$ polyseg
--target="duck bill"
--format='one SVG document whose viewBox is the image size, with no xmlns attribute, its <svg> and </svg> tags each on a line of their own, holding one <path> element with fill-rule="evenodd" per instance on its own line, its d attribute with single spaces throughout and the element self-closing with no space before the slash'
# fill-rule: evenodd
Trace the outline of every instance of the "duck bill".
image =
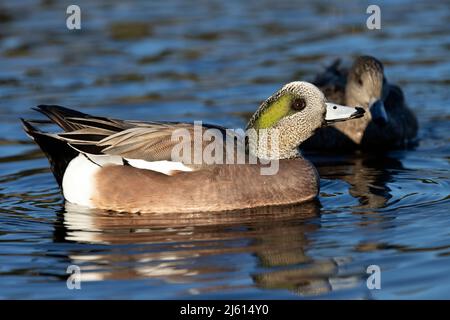
<svg viewBox="0 0 450 320">
<path fill-rule="evenodd" d="M 387 123 L 388 121 L 388 117 L 384 104 L 382 100 L 375 100 L 369 105 L 369 109 L 371 114 L 372 119 L 376 124 L 383 125 Z"/>
<path fill-rule="evenodd" d="M 326 103 L 326 110 L 325 123 L 330 124 L 336 122 L 343 121 L 351 119 L 359 118 L 363 116 L 365 112 L 363 108 L 359 107 L 352 107 L 344 106 L 332 103 Z"/>
</svg>

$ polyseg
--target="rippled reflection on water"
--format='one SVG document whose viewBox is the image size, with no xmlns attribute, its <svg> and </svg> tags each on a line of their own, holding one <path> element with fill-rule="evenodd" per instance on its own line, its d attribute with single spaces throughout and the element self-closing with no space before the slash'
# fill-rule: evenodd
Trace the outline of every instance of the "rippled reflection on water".
<svg viewBox="0 0 450 320">
<path fill-rule="evenodd" d="M 449 159 L 450 50 L 449 9 L 444 2 L 419 1 L 414 4 L 399 1 L 382 3 L 382 30 L 371 32 L 364 28 L 366 3 L 353 1 L 337 5 L 330 2 L 251 1 L 237 2 L 208 1 L 201 5 L 184 1 L 122 3 L 117 1 L 78 1 L 83 13 L 82 32 L 69 33 L 64 25 L 65 9 L 58 1 L 29 1 L 0 4 L 0 275 L 1 279 L 0 298 L 396 298 L 450 298 L 448 268 L 450 264 Z M 30 107 L 43 103 L 55 103 L 75 107 L 91 113 L 129 119 L 168 120 L 201 120 L 233 127 L 243 126 L 259 102 L 288 81 L 307 80 L 336 57 L 348 57 L 364 53 L 373 54 L 385 62 L 388 79 L 404 88 L 408 102 L 419 116 L 421 144 L 415 149 L 372 155 L 308 154 L 322 176 L 319 201 L 299 206 L 209 215 L 131 215 L 84 209 L 64 204 L 43 156 L 21 130 L 18 118 L 31 116 Z M 80 265 L 82 272 L 82 290 L 72 291 L 66 288 L 66 267 L 72 264 Z M 366 288 L 366 268 L 373 263 L 382 268 L 382 290 L 372 291 Z"/>
</svg>

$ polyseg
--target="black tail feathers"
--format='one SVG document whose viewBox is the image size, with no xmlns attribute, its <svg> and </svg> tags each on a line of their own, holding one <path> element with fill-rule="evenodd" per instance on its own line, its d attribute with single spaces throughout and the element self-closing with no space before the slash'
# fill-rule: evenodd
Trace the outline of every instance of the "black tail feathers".
<svg viewBox="0 0 450 320">
<path fill-rule="evenodd" d="M 62 186 L 62 181 L 64 173 L 70 161 L 78 155 L 78 152 L 72 148 L 65 142 L 50 134 L 41 131 L 31 124 L 33 123 L 42 121 L 25 120 L 21 118 L 25 132 L 37 143 L 48 159 L 53 173 L 60 187 Z"/>
<path fill-rule="evenodd" d="M 72 131 L 82 128 L 78 125 L 67 121 L 66 118 L 84 118 L 88 116 L 87 114 L 74 110 L 60 106 L 56 105 L 39 105 L 33 109 L 43 114 L 48 117 L 51 121 L 61 127 L 65 131 Z"/>
</svg>

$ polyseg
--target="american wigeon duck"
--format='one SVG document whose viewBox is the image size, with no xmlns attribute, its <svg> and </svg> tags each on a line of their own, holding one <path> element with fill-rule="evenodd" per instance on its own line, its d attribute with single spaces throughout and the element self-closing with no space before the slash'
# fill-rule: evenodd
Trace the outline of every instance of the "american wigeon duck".
<svg viewBox="0 0 450 320">
<path fill-rule="evenodd" d="M 328 150 L 335 149 L 391 149 L 407 147 L 414 144 L 418 128 L 417 120 L 413 112 L 407 107 L 402 90 L 398 86 L 389 84 L 385 77 L 382 63 L 374 57 L 368 56 L 359 56 L 348 70 L 340 66 L 340 60 L 336 61 L 323 72 L 317 76 L 313 83 L 318 86 L 330 101 L 350 106 L 361 106 L 367 111 L 363 117 L 343 123 L 337 123 L 333 125 L 319 130 L 302 146 L 306 149 L 324 149 Z"/>
<path fill-rule="evenodd" d="M 315 198 L 319 190 L 319 177 L 313 165 L 302 157 L 297 147 L 312 135 L 315 130 L 328 123 L 361 117 L 364 112 L 361 108 L 344 106 L 328 103 L 322 92 L 315 86 L 306 82 L 293 82 L 286 85 L 262 103 L 248 123 L 247 130 L 266 137 L 266 144 L 258 144 L 261 140 L 242 135 L 219 126 L 177 122 L 149 122 L 121 120 L 94 116 L 59 106 L 41 105 L 35 108 L 64 130 L 60 133 L 47 133 L 36 128 L 32 123 L 42 123 L 42 120 L 22 120 L 27 134 L 37 143 L 48 158 L 54 175 L 67 201 L 92 208 L 138 213 L 195 212 L 221 211 L 300 203 Z M 210 151 L 213 156 L 219 155 L 216 162 L 196 161 L 195 156 L 199 148 L 202 161 L 202 152 Z M 236 141 L 230 149 L 228 143 L 211 152 L 211 143 L 217 139 L 222 141 Z M 238 150 L 244 150 L 245 162 L 220 162 L 225 158 L 234 161 L 240 157 Z M 204 140 L 203 136 L 212 129 L 221 136 Z M 174 150 L 181 146 L 187 147 L 175 157 Z M 262 171 L 273 165 L 276 170 L 272 174 Z M 180 139 L 179 132 L 187 134 L 189 139 Z M 200 129 L 200 148 L 196 145 Z M 257 162 L 249 161 L 253 155 Z"/>
</svg>

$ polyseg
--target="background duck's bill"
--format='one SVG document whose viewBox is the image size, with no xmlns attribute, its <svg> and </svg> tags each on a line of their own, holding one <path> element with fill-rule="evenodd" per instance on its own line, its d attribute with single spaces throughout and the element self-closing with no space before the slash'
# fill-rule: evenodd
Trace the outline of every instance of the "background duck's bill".
<svg viewBox="0 0 450 320">
<path fill-rule="evenodd" d="M 363 116 L 365 112 L 363 108 L 359 107 L 352 107 L 344 106 L 332 103 L 326 103 L 327 110 L 326 111 L 325 121 L 328 123 L 331 123 L 339 121 L 344 121 L 350 119 L 358 118 Z"/>
<path fill-rule="evenodd" d="M 372 116 L 373 121 L 379 125 L 383 125 L 387 123 L 388 121 L 388 117 L 383 101 L 379 100 L 377 100 L 370 104 L 369 109 Z"/>
</svg>

